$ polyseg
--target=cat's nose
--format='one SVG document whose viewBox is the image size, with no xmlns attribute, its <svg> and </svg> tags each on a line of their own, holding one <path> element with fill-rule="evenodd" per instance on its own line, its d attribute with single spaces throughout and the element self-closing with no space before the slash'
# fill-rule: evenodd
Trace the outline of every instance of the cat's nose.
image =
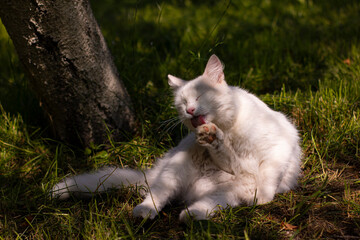
<svg viewBox="0 0 360 240">
<path fill-rule="evenodd" d="M 190 107 L 186 109 L 186 112 L 191 115 L 193 116 L 195 111 L 195 108 L 194 107 Z"/>
</svg>

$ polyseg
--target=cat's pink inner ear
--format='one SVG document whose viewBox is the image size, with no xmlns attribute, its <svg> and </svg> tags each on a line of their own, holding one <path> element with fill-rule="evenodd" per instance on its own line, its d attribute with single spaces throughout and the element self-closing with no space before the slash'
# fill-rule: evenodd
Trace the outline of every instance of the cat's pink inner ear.
<svg viewBox="0 0 360 240">
<path fill-rule="evenodd" d="M 223 66 L 219 58 L 214 54 L 209 58 L 209 59 L 204 72 L 203 76 L 210 79 L 213 83 L 223 83 L 225 79 L 224 78 Z"/>
<path fill-rule="evenodd" d="M 173 89 L 176 89 L 180 87 L 184 84 L 184 80 L 181 79 L 176 77 L 169 74 L 168 77 L 168 82 L 169 86 Z"/>
</svg>

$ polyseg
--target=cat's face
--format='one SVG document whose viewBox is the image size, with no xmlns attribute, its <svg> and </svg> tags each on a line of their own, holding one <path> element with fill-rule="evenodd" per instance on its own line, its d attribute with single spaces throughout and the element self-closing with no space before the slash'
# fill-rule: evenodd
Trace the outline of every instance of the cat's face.
<svg viewBox="0 0 360 240">
<path fill-rule="evenodd" d="M 191 81 L 185 81 L 176 77 L 169 75 L 169 84 L 173 89 L 175 98 L 174 102 L 181 120 L 189 129 L 193 130 L 200 125 L 211 122 L 215 124 L 220 128 L 225 129 L 230 127 L 234 117 L 235 109 L 232 102 L 232 97 L 230 93 L 230 89 L 227 85 L 224 78 L 223 67 L 219 59 L 214 55 L 212 55 L 208 62 L 203 75 Z"/>
</svg>

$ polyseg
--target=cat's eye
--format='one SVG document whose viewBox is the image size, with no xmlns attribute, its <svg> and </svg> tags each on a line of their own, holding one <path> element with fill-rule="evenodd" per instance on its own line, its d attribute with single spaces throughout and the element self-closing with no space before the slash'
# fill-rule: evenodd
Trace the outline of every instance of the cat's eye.
<svg viewBox="0 0 360 240">
<path fill-rule="evenodd" d="M 200 100 L 199 99 L 205 92 L 201 94 L 196 98 L 196 101 Z"/>
</svg>

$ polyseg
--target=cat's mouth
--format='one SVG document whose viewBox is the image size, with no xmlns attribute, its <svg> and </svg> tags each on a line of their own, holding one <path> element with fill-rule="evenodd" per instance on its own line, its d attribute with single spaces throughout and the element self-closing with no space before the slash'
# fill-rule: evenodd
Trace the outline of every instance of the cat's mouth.
<svg viewBox="0 0 360 240">
<path fill-rule="evenodd" d="M 197 127 L 202 125 L 206 123 L 205 120 L 205 116 L 203 115 L 198 115 L 200 116 L 195 116 L 189 120 L 191 120 L 192 127 L 193 126 L 194 128 L 198 128 Z"/>
</svg>

